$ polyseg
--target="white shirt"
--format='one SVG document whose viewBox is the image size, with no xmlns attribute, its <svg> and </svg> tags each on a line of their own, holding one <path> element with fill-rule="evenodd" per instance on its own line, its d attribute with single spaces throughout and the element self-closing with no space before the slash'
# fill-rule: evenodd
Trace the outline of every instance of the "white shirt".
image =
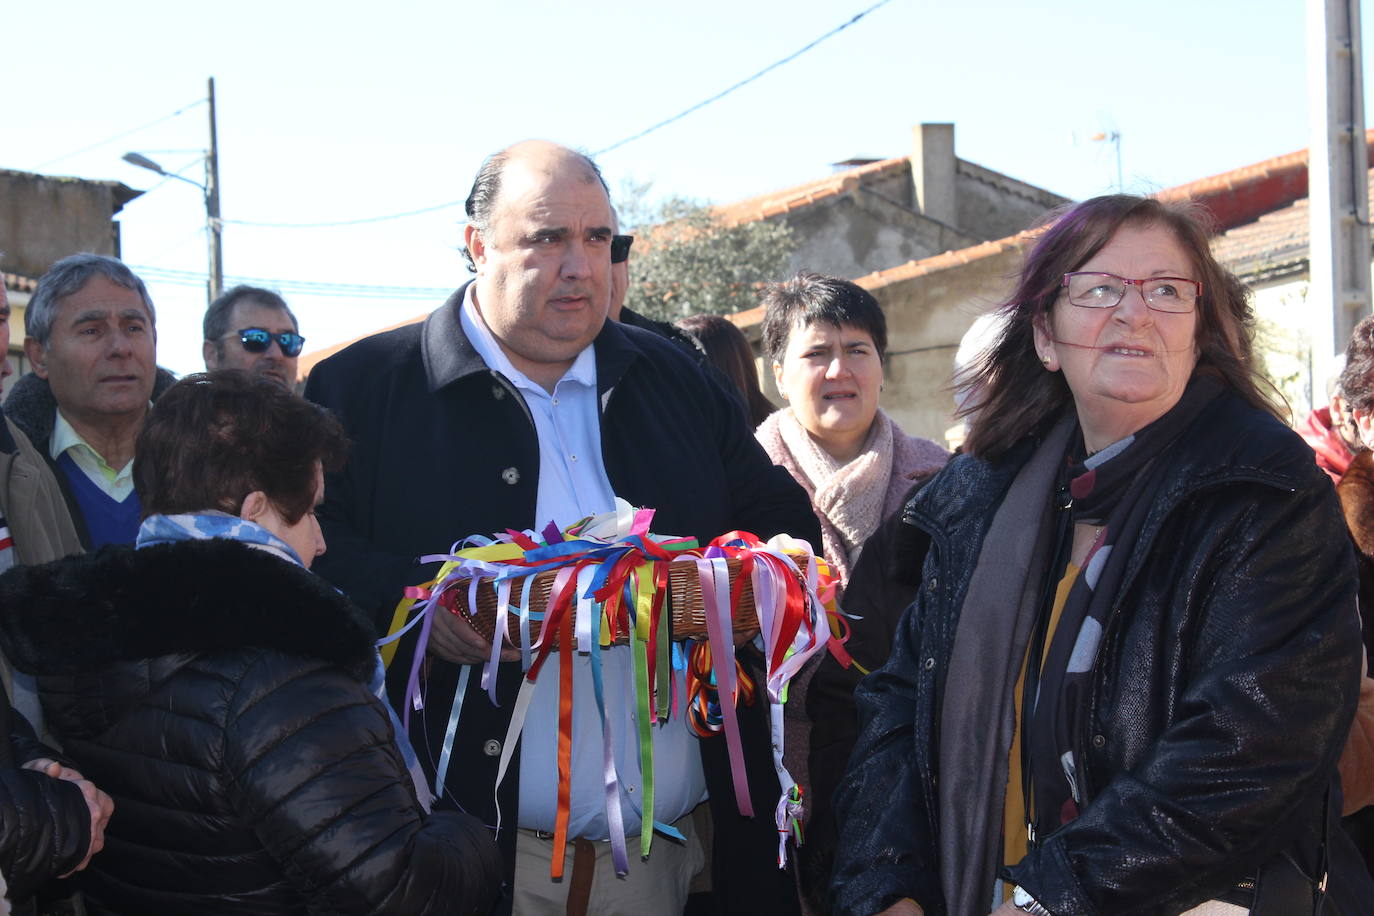
<svg viewBox="0 0 1374 916">
<path fill-rule="evenodd" d="M 587 516 L 613 510 L 615 496 L 602 461 L 595 355 L 592 345 L 583 349 L 551 393 L 514 367 L 476 309 L 473 283 L 465 295 L 460 317 L 464 333 L 488 367 L 508 378 L 525 400 L 537 431 L 540 464 L 535 526 L 540 532 L 552 520 L 560 530 Z M 521 739 L 519 827 L 552 832 L 554 828 L 557 806 L 557 764 L 559 659 L 556 651 L 548 657 L 536 684 Z M 596 840 L 609 839 L 604 799 L 601 724 L 595 700 L 590 656 L 574 656 L 570 835 Z M 603 692 L 620 786 L 621 809 L 626 835 L 638 835 L 641 819 L 632 806 L 641 806 L 642 788 L 632 686 L 632 657 L 628 645 L 601 649 Z M 653 728 L 656 819 L 667 824 L 680 819 L 707 797 L 696 736 L 688 729 L 680 700 L 686 696 L 684 676 L 676 673 L 680 716 Z"/>
</svg>

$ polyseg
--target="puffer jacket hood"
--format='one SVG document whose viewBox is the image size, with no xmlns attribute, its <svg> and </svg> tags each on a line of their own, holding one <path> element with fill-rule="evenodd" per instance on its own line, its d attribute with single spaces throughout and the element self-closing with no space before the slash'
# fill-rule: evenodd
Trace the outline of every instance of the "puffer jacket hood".
<svg viewBox="0 0 1374 916">
<path fill-rule="evenodd" d="M 92 736 L 142 701 L 149 690 L 198 655 L 248 648 L 267 649 L 337 665 L 358 681 L 366 684 L 376 664 L 370 624 L 353 604 L 319 577 L 274 555 L 231 540 L 217 539 L 155 546 L 139 550 L 123 545 L 53 563 L 15 569 L 0 578 L 0 647 L 16 667 L 42 679 L 47 715 L 63 716 L 49 724 L 64 741 Z"/>
<path fill-rule="evenodd" d="M 0 643 L 19 669 L 42 676 L 77 674 L 122 661 L 254 647 L 319 659 L 342 667 L 358 680 L 366 683 L 375 665 L 370 622 L 339 591 L 309 572 L 267 552 L 225 538 L 155 546 L 139 550 L 113 545 L 95 553 L 45 565 L 15 569 L 0 579 Z"/>
</svg>

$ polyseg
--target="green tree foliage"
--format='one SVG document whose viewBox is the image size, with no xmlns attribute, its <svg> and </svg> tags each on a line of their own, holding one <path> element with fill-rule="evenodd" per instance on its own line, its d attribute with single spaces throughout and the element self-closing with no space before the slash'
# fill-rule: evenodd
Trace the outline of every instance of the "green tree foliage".
<svg viewBox="0 0 1374 916">
<path fill-rule="evenodd" d="M 797 244 L 789 227 L 779 222 L 761 220 L 733 225 L 725 224 L 702 202 L 672 196 L 651 207 L 644 204 L 648 185 L 630 185 L 628 199 L 618 203 L 622 226 L 631 227 L 636 237 L 630 261 L 630 285 L 626 301 L 627 306 L 650 317 L 670 321 L 694 314 L 728 314 L 757 306 L 759 283 L 781 279 Z"/>
</svg>

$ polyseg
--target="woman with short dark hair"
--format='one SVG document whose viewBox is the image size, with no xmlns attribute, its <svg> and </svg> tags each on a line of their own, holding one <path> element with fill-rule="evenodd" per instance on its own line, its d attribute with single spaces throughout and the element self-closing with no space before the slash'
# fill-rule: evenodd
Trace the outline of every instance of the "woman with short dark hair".
<svg viewBox="0 0 1374 916">
<path fill-rule="evenodd" d="M 121 546 L 43 566 L 15 569 L 0 579 L 0 641 L 19 665 L 36 672 L 49 722 L 72 758 L 116 799 L 104 852 L 82 877 L 90 913 L 484 913 L 499 891 L 501 870 L 493 839 L 479 821 L 455 812 L 426 815 L 394 735 L 391 717 L 369 688 L 378 663 L 371 623 L 346 598 L 307 570 L 325 547 L 313 510 L 323 496 L 323 470 L 340 466 L 347 448 L 341 426 L 326 412 L 266 380 L 235 371 L 189 376 L 167 391 L 140 431 L 135 474 L 146 512 L 136 549 Z"/>
<path fill-rule="evenodd" d="M 837 568 L 842 584 L 846 582 L 861 549 L 881 520 L 897 509 L 914 485 L 938 471 L 948 459 L 947 451 L 933 441 L 907 435 L 879 406 L 887 346 L 886 319 L 876 299 L 867 291 L 847 280 L 802 271 L 787 281 L 767 285 L 763 294 L 763 344 L 779 393 L 788 403 L 760 426 L 756 435 L 773 461 L 787 469 L 807 491 L 822 527 L 824 556 Z"/>
<path fill-rule="evenodd" d="M 907 435 L 879 406 L 887 344 L 886 318 L 874 296 L 849 280 L 803 272 L 785 281 L 767 285 L 763 293 L 763 344 L 778 390 L 787 404 L 761 423 L 755 435 L 771 459 L 790 473 L 806 490 L 823 531 L 820 552 L 838 573 L 840 605 L 848 607 L 843 593 L 864 545 L 885 517 L 900 508 L 911 489 L 934 474 L 949 459 L 945 450 L 932 441 Z M 820 912 L 835 836 L 829 801 L 849 751 L 837 743 L 853 733 L 851 705 L 846 694 L 859 668 L 840 669 L 833 659 L 817 658 L 793 680 L 786 709 L 788 769 L 806 792 L 806 842 L 799 850 L 799 880 L 806 912 Z M 834 692 L 823 685 L 833 675 L 842 696 L 837 707 L 828 700 Z M 823 689 L 813 696 L 810 687 L 813 675 Z"/>
<path fill-rule="evenodd" d="M 1029 252 L 1001 332 L 967 379 L 973 423 L 961 454 L 903 508 L 908 564 L 919 570 L 915 599 L 898 623 L 889 660 L 856 690 L 861 732 L 834 804 L 841 829 L 831 896 L 837 914 L 1054 914 L 1347 914 L 1368 911 L 1374 888 L 1340 830 L 1337 758 L 1349 732 L 1361 673 L 1354 565 L 1332 489 L 1301 439 L 1277 417 L 1251 355 L 1248 291 L 1216 262 L 1195 211 L 1151 199 L 1112 194 L 1058 212 Z"/>
</svg>

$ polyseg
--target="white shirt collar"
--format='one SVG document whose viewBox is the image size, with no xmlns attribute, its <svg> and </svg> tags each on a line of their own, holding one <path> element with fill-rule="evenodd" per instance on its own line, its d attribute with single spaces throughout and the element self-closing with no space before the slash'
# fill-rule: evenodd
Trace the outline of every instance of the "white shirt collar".
<svg viewBox="0 0 1374 916">
<path fill-rule="evenodd" d="M 519 388 L 548 397 L 549 392 L 514 366 L 494 336 L 477 307 L 474 296 L 477 283 L 470 283 L 465 290 L 460 316 L 461 326 L 469 341 L 489 368 L 502 374 Z M 594 347 L 590 343 L 580 352 L 558 383 L 571 382 L 595 388 L 597 382 Z"/>
</svg>

